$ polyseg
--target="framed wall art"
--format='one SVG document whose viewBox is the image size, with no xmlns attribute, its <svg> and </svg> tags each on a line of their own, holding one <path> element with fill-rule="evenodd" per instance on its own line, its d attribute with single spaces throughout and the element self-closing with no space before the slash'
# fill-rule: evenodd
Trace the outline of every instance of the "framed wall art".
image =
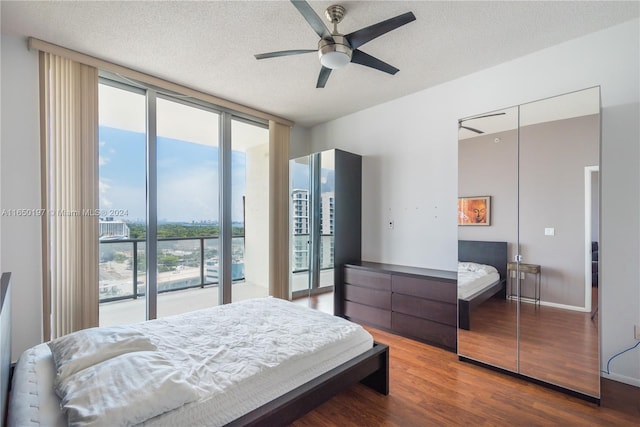
<svg viewBox="0 0 640 427">
<path fill-rule="evenodd" d="M 489 226 L 490 224 L 490 208 L 491 196 L 478 196 L 474 197 L 462 197 L 458 198 L 458 225 Z"/>
</svg>

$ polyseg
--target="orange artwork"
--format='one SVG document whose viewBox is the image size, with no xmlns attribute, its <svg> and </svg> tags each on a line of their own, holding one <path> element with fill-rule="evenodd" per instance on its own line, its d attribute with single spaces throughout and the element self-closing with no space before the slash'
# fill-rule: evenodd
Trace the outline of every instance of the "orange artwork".
<svg viewBox="0 0 640 427">
<path fill-rule="evenodd" d="M 478 197 L 462 197 L 458 199 L 458 225 L 490 225 L 490 196 L 482 196 Z"/>
</svg>

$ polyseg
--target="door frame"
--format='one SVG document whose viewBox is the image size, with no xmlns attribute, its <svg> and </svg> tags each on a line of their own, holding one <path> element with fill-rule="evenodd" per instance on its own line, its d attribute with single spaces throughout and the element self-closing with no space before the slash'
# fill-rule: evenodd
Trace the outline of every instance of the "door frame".
<svg viewBox="0 0 640 427">
<path fill-rule="evenodd" d="M 591 312 L 592 308 L 592 240 L 593 237 L 591 232 L 593 219 L 592 214 L 592 205 L 594 201 L 592 200 L 593 182 L 593 178 L 594 174 L 599 173 L 599 166 L 586 166 L 584 169 L 584 191 L 585 209 L 584 213 L 585 223 L 584 221 L 585 229 L 585 289 L 584 312 Z M 598 183 L 600 182 L 598 176 Z"/>
</svg>

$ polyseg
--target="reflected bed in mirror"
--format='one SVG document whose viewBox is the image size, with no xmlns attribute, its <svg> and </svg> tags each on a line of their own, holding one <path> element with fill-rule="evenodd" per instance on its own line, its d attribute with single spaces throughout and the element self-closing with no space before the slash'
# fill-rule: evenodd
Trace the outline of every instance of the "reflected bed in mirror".
<svg viewBox="0 0 640 427">
<path fill-rule="evenodd" d="M 459 267 L 465 263 L 472 263 L 496 268 L 499 276 L 498 280 L 490 283 L 482 289 L 469 293 L 459 286 L 458 293 L 458 314 L 459 318 L 458 341 L 458 354 L 466 358 L 490 364 L 500 368 L 513 371 L 517 369 L 516 322 L 516 304 L 506 298 L 507 252 L 507 242 L 479 241 L 458 240 L 458 253 Z M 459 285 L 463 273 L 459 272 Z"/>
<path fill-rule="evenodd" d="M 507 242 L 459 241 L 458 243 L 458 296 L 459 328 L 469 330 L 471 326 L 471 311 L 487 300 L 495 295 L 502 299 L 506 299 L 505 285 L 507 258 Z M 492 273 L 490 268 L 482 268 L 481 265 L 495 268 L 495 273 Z"/>
</svg>

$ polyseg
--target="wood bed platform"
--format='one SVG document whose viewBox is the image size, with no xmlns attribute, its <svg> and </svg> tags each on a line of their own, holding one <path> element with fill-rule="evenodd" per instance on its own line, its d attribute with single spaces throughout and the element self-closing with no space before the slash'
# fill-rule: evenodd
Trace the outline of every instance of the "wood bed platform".
<svg viewBox="0 0 640 427">
<path fill-rule="evenodd" d="M 505 299 L 506 295 L 507 263 L 507 242 L 474 241 L 458 240 L 458 260 L 461 262 L 472 262 L 494 266 L 499 272 L 500 279 L 472 298 L 466 300 L 458 299 L 458 325 L 460 329 L 470 330 L 471 326 L 471 313 L 473 309 L 495 295 Z"/>
<path fill-rule="evenodd" d="M 226 425 L 229 426 L 286 426 L 338 394 L 359 382 L 364 384 L 381 394 L 388 395 L 389 391 L 389 349 L 387 345 L 374 342 L 374 347 L 370 350 L 307 383 L 247 414 Z"/>
</svg>

